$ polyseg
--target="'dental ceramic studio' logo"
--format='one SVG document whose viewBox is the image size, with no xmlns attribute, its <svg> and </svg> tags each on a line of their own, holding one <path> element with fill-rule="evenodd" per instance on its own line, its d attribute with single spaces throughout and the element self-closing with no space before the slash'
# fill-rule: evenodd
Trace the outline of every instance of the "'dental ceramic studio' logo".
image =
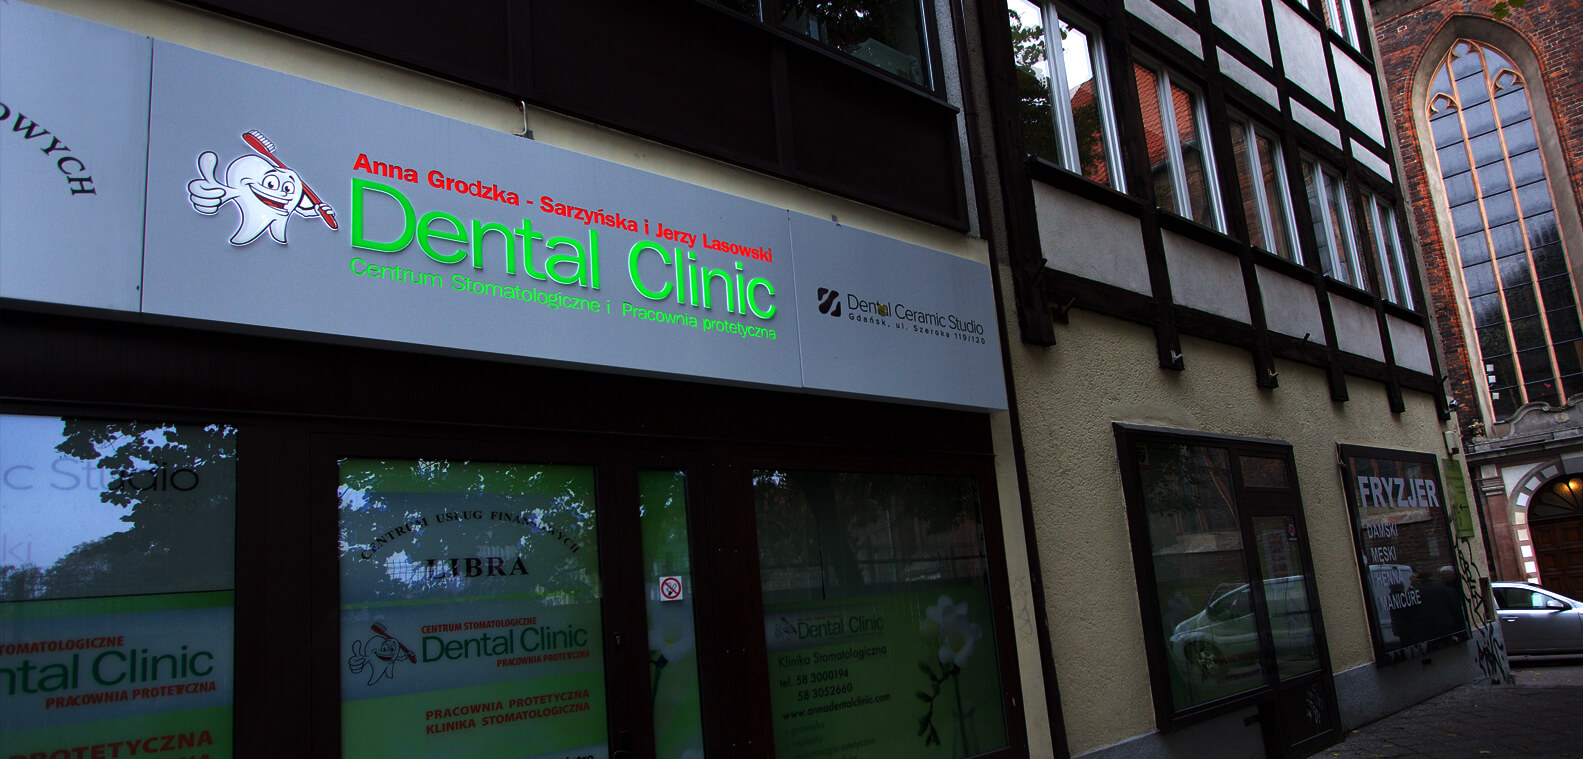
<svg viewBox="0 0 1583 759">
<path fill-rule="evenodd" d="M 242 134 L 242 140 L 255 152 L 237 157 L 226 167 L 223 178 L 217 174 L 218 156 L 213 151 L 205 151 L 197 157 L 198 178 L 187 183 L 190 204 L 199 214 L 214 215 L 225 203 L 233 203 L 239 214 L 239 226 L 229 240 L 233 246 L 245 246 L 256 240 L 267 230 L 274 241 L 284 245 L 287 241 L 287 224 L 292 214 L 321 219 L 332 231 L 338 228 L 334 209 L 319 198 L 298 173 L 286 166 L 276 155 L 276 146 L 256 129 Z"/>
</svg>

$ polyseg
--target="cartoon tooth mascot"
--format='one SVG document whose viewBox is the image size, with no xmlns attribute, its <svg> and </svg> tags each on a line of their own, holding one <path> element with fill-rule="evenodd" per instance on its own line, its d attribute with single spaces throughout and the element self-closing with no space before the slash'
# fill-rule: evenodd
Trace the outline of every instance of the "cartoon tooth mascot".
<svg viewBox="0 0 1583 759">
<path fill-rule="evenodd" d="M 354 641 L 352 645 L 352 655 L 348 660 L 349 669 L 354 675 L 367 669 L 371 670 L 368 684 L 372 685 L 386 677 L 394 678 L 396 664 L 402 661 L 417 662 L 413 652 L 396 639 L 387 635 L 383 625 L 374 625 L 375 634 L 366 641 Z"/>
<path fill-rule="evenodd" d="M 320 217 L 332 230 L 336 228 L 333 209 L 321 202 L 299 175 L 274 157 L 272 144 L 256 132 L 249 132 L 243 139 L 260 154 L 241 155 L 229 164 L 222 182 L 216 175 L 218 156 L 213 151 L 205 151 L 197 157 L 198 178 L 188 182 L 189 202 L 197 213 L 213 216 L 224 203 L 234 203 L 240 215 L 239 226 L 230 239 L 231 245 L 244 246 L 259 238 L 266 229 L 277 243 L 286 244 L 287 223 L 292 213 L 307 217 Z"/>
</svg>

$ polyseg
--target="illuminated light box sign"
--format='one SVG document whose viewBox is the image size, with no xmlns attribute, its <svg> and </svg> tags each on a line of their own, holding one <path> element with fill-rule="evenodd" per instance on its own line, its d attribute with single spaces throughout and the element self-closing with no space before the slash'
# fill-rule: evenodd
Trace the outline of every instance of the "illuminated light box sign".
<svg viewBox="0 0 1583 759">
<path fill-rule="evenodd" d="M 543 363 L 978 408 L 1006 407 L 988 266 L 377 99 L 162 42 L 144 40 L 151 51 L 147 144 L 120 135 L 114 152 L 147 155 L 147 182 L 141 185 L 142 271 L 124 284 L 141 291 L 142 313 L 366 340 L 416 350 L 447 349 L 513 356 Z M 33 266 L 7 285 L 7 296 L 130 310 L 123 300 L 28 295 L 49 267 Z M 135 243 L 82 245 L 83 268 L 138 259 Z M 0 84 L 41 74 L 13 67 L 0 74 Z M 0 243 L 0 264 L 17 259 L 8 237 Z M 0 7 L 28 25 L 39 12 Z M 75 228 L 121 228 L 73 218 Z M 82 112 L 62 124 L 101 117 Z"/>
</svg>

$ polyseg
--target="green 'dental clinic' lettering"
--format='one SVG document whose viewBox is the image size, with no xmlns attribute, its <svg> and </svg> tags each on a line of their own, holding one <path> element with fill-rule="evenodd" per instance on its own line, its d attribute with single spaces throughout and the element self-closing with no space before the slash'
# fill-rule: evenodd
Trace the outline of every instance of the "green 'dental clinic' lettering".
<svg viewBox="0 0 1583 759">
<path fill-rule="evenodd" d="M 524 217 L 517 227 L 479 220 L 464 221 L 455 215 L 436 210 L 419 214 L 406 196 L 393 186 L 361 178 L 352 178 L 351 244 L 354 248 L 381 253 L 401 253 L 415 242 L 427 257 L 440 264 L 453 265 L 469 262 L 474 270 L 485 269 L 486 250 L 498 251 L 510 276 L 520 271 L 535 281 L 600 290 L 600 258 L 598 230 L 589 229 L 587 240 L 563 236 L 549 237 L 534 229 L 533 220 Z M 717 310 L 767 321 L 776 315 L 776 287 L 769 279 L 749 274 L 742 261 L 733 261 L 730 268 L 711 268 L 699 263 L 695 251 L 685 248 L 669 249 L 651 240 L 639 240 L 628 249 L 627 272 L 632 287 L 643 298 L 656 302 L 674 299 L 675 304 L 708 311 Z M 368 228 L 367 217 L 371 203 L 389 207 L 392 202 L 400 217 L 399 231 L 374 240 Z M 405 273 L 355 258 L 354 273 L 400 280 Z M 666 273 L 643 277 L 638 265 L 646 259 L 663 267 Z M 417 282 L 434 284 L 420 275 Z"/>
</svg>

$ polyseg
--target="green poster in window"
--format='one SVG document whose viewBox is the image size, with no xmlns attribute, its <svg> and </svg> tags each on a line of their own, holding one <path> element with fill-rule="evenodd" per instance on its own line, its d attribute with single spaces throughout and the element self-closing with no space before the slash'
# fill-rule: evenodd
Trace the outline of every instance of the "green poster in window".
<svg viewBox="0 0 1583 759">
<path fill-rule="evenodd" d="M 593 470 L 586 467 L 547 467 L 455 461 L 353 459 L 341 462 L 340 505 L 342 755 L 346 757 L 525 758 L 604 757 L 608 755 Z"/>
<path fill-rule="evenodd" d="M 175 752 L 166 755 L 216 759 L 232 756 L 233 590 L 236 430 L 222 425 L 178 425 L 0 415 L 0 748 L 1 757 L 106 757 Z"/>
<path fill-rule="evenodd" d="M 777 758 L 810 759 L 829 757 L 967 757 L 1005 746 L 1007 738 L 1001 704 L 1002 697 L 987 586 L 963 585 L 945 589 L 766 607 L 766 636 Z"/>
</svg>

